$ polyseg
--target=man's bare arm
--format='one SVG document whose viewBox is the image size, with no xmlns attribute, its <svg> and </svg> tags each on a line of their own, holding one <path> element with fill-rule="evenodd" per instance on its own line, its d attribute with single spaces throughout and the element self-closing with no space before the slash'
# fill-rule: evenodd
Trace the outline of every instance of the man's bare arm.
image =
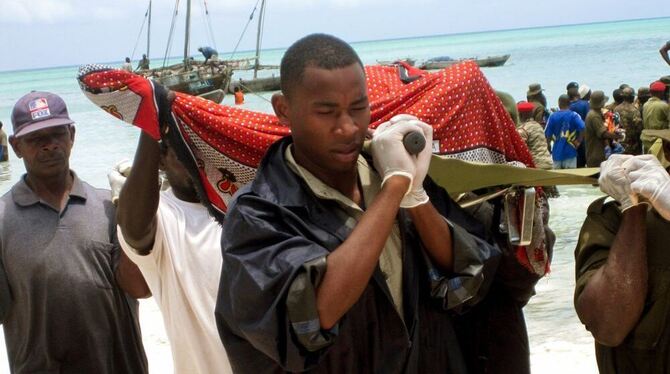
<svg viewBox="0 0 670 374">
<path fill-rule="evenodd" d="M 158 182 L 158 168 L 160 157 L 160 151 L 158 143 L 143 131 L 140 137 L 131 173 L 128 177 L 120 194 L 117 210 L 117 220 L 125 241 L 141 255 L 147 255 L 153 246 L 156 230 L 156 213 L 158 208 L 160 188 Z"/>
<path fill-rule="evenodd" d="M 670 65 L 670 58 L 668 55 L 669 49 L 670 51 L 670 47 L 669 43 L 665 43 L 661 48 L 659 51 L 664 61 L 669 65 Z"/>
<path fill-rule="evenodd" d="M 453 265 L 454 259 L 451 230 L 446 220 L 442 217 L 431 203 L 426 203 L 413 208 L 409 209 L 410 216 L 416 229 L 417 229 L 423 245 L 427 253 L 437 266 L 446 271 L 453 271 Z"/>
<path fill-rule="evenodd" d="M 595 272 L 578 298 L 576 305 L 577 313 L 581 320 L 589 329 L 598 342 L 607 346 L 618 346 L 636 325 L 642 313 L 647 292 L 648 280 L 646 240 L 646 205 L 642 204 L 623 211 L 621 225 L 610 250 L 608 258 L 605 264 Z"/>
<path fill-rule="evenodd" d="M 331 329 L 342 316 L 346 313 L 361 296 L 371 277 L 396 219 L 400 202 L 408 188 L 410 179 L 400 176 L 393 176 L 387 180 L 382 189 L 373 202 L 366 211 L 347 239 L 327 257 L 327 269 L 323 279 L 317 290 L 317 309 L 322 329 Z"/>
<path fill-rule="evenodd" d="M 151 297 L 152 294 L 137 265 L 132 262 L 122 250 L 121 251 L 118 267 L 117 267 L 115 276 L 118 286 L 130 296 L 136 299 Z"/>
</svg>

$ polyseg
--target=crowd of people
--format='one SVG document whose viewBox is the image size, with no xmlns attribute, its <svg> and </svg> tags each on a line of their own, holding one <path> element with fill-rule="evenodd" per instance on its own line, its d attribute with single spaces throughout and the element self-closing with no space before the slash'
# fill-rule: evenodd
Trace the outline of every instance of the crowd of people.
<svg viewBox="0 0 670 374">
<path fill-rule="evenodd" d="M 597 167 L 613 154 L 640 155 L 646 153 L 659 154 L 660 143 L 654 146 L 655 139 L 645 138 L 642 133 L 643 129 L 651 130 L 668 129 L 670 125 L 670 107 L 668 103 L 668 79 L 662 77 L 663 81 L 654 81 L 647 87 L 640 87 L 637 91 L 627 84 L 622 84 L 612 92 L 612 101 L 608 103 L 609 97 L 601 90 L 592 91 L 588 85 L 570 81 L 566 87 L 566 92 L 559 95 L 556 108 L 549 109 L 546 97 L 540 84 L 530 84 L 526 95 L 527 101 L 519 102 L 515 108 L 508 105 L 506 107 L 516 124 L 519 133 L 526 142 L 532 154 L 536 166 L 543 169 L 549 169 L 548 164 L 553 164 L 553 169 L 566 169 L 582 167 Z M 538 127 L 545 132 L 541 137 Z"/>
<path fill-rule="evenodd" d="M 364 66 L 355 51 L 346 43 L 330 35 L 311 34 L 289 47 L 281 61 L 281 90 L 271 101 L 279 122 L 291 128 L 291 134 L 272 145 L 258 168 L 254 181 L 237 192 L 221 226 L 202 205 L 193 180 L 162 125 L 160 141 L 142 132 L 133 163 L 121 162 L 108 174 L 112 192 L 91 187 L 70 169 L 69 160 L 76 129 L 60 96 L 36 90 L 19 99 L 11 114 L 13 132 L 8 141 L 27 171 L 0 201 L 0 313 L 12 372 L 105 373 L 148 373 L 137 315 L 137 298 L 155 297 L 164 317 L 176 373 L 378 372 L 383 373 L 529 373 L 530 369 L 528 340 L 522 309 L 532 295 L 538 278 L 518 263 L 517 250 L 499 230 L 500 208 L 488 203 L 464 210 L 427 175 L 432 150 L 430 146 L 413 155 L 404 149 L 403 138 L 414 131 L 432 145 L 432 127 L 412 115 L 398 114 L 372 132 Z M 669 372 L 670 259 L 661 240 L 670 228 L 670 176 L 660 162 L 670 159 L 670 137 L 664 89 L 656 82 L 649 87 L 650 98 L 624 85 L 614 97 L 616 105 L 608 104 L 605 94 L 571 82 L 558 100 L 558 109 L 549 114 L 540 84 L 530 84 L 526 101 L 507 106 L 539 169 L 580 167 L 579 150 L 584 145 L 585 165 L 601 167 L 599 187 L 615 200 L 599 199 L 591 205 L 576 248 L 576 312 L 594 336 L 601 372 Z M 550 255 L 555 238 L 545 225 L 549 210 L 542 210 L 535 224 L 546 229 L 534 236 Z M 158 117 L 163 125 L 174 95 L 157 86 Z M 659 146 L 658 156 L 638 155 Z M 371 137 L 369 149 L 362 150 L 365 139 Z M 499 93 L 505 103 L 511 102 L 508 94 Z M 167 181 L 159 184 L 161 170 Z"/>
</svg>

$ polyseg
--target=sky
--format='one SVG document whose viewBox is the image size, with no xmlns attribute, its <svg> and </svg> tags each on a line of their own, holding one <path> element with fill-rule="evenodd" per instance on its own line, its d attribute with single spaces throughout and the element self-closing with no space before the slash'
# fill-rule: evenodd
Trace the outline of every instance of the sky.
<svg viewBox="0 0 670 374">
<path fill-rule="evenodd" d="M 266 19 L 264 25 L 263 48 L 283 48 L 305 35 L 315 32 L 330 33 L 350 42 L 508 29 L 670 16 L 666 0 L 645 0 L 640 6 L 631 1 L 629 6 L 616 6 L 612 0 L 406 0 L 267 0 Z M 149 0 L 0 0 L 0 71 L 119 61 L 133 52 Z M 220 52 L 232 51 L 240 37 L 257 0 L 192 0 L 192 55 L 199 45 L 215 44 Z M 163 58 L 175 0 L 153 0 L 151 59 Z M 238 51 L 255 49 L 255 18 L 242 38 Z M 170 55 L 180 55 L 183 50 L 183 21 L 180 17 Z M 211 44 L 202 9 L 205 1 L 209 10 L 214 39 Z M 134 58 L 139 58 L 145 47 L 146 36 L 142 36 Z M 181 0 L 180 11 L 184 15 L 186 0 Z"/>
</svg>

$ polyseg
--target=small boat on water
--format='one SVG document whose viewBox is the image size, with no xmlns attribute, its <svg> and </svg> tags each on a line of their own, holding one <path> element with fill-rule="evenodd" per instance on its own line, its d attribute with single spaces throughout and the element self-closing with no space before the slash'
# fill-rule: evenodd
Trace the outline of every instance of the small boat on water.
<svg viewBox="0 0 670 374">
<path fill-rule="evenodd" d="M 254 92 L 259 92 L 276 91 L 280 89 L 280 76 L 272 74 L 272 76 L 247 79 L 241 78 L 240 79 L 231 81 L 228 91 L 231 93 L 234 93 L 235 88 L 239 86 L 243 93 Z"/>
<path fill-rule="evenodd" d="M 446 56 L 437 57 L 427 60 L 420 65 L 420 69 L 425 70 L 436 70 L 445 68 L 464 61 L 472 60 L 480 67 L 496 67 L 504 65 L 511 55 L 509 54 L 498 56 L 491 56 L 484 58 L 470 58 L 456 59 Z"/>
<path fill-rule="evenodd" d="M 238 87 L 245 93 L 252 92 L 257 92 L 276 91 L 280 89 L 280 78 L 278 73 L 270 76 L 259 76 L 257 71 L 266 69 L 279 70 L 279 65 L 265 65 L 260 63 L 261 42 L 263 33 L 266 5 L 266 0 L 262 0 L 259 12 L 256 39 L 256 52 L 254 57 L 246 59 L 238 60 L 240 63 L 233 66 L 233 70 L 253 70 L 253 78 L 241 78 L 235 81 L 231 81 L 228 87 L 229 93 L 234 93 L 235 88 Z M 255 5 L 249 20 L 250 22 L 253 18 L 256 8 Z"/>
<path fill-rule="evenodd" d="M 198 96 L 219 103 L 223 100 L 226 91 L 230 82 L 233 70 L 226 62 L 215 59 L 206 62 L 194 60 L 190 55 L 189 49 L 190 45 L 189 34 L 190 34 L 191 0 L 187 0 L 185 36 L 183 62 L 171 65 L 166 64 L 173 34 L 171 29 L 168 44 L 163 62 L 163 66 L 151 69 L 141 69 L 136 72 L 163 85 L 171 90 Z M 150 0 L 144 20 L 148 19 L 147 36 L 147 56 L 149 56 L 150 46 L 151 14 L 152 5 Z M 174 28 L 177 12 L 175 11 L 172 21 L 172 28 Z"/>
</svg>

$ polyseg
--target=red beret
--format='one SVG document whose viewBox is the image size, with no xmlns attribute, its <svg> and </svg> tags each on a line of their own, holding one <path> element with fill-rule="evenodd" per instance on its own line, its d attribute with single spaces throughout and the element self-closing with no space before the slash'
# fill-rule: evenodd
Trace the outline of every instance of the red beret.
<svg viewBox="0 0 670 374">
<path fill-rule="evenodd" d="M 520 113 L 527 112 L 532 112 L 534 108 L 534 104 L 529 102 L 524 102 L 526 101 L 522 102 L 519 102 L 517 105 L 517 109 Z"/>
<path fill-rule="evenodd" d="M 666 90 L 666 86 L 663 82 L 659 81 L 657 81 L 650 84 L 650 91 L 655 92 L 663 92 Z"/>
</svg>

